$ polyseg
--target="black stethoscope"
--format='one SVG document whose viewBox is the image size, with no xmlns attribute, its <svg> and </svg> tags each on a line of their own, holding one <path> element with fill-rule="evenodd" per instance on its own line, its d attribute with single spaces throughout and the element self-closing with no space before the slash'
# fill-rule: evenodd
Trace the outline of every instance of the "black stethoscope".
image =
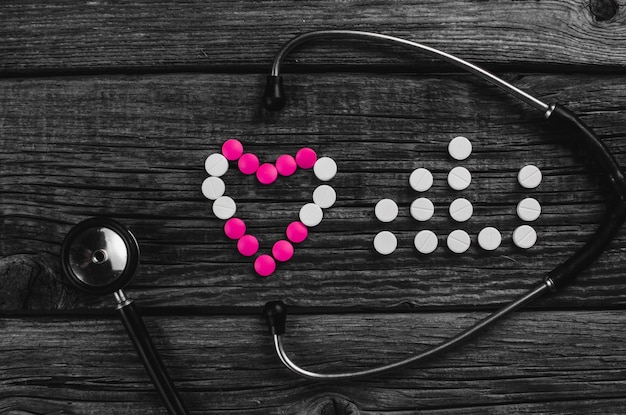
<svg viewBox="0 0 626 415">
<path fill-rule="evenodd" d="M 426 351 L 397 362 L 374 368 L 355 372 L 326 374 L 309 371 L 300 367 L 291 361 L 284 349 L 283 338 L 285 332 L 287 309 L 284 303 L 277 301 L 266 303 L 263 313 L 269 326 L 276 352 L 283 364 L 293 372 L 305 378 L 317 380 L 343 380 L 377 375 L 418 363 L 454 348 L 517 309 L 567 283 L 588 266 L 602 253 L 626 219 L 626 181 L 623 172 L 609 151 L 589 127 L 584 124 L 573 112 L 558 104 L 547 104 L 486 71 L 457 57 L 418 43 L 377 33 L 343 30 L 312 31 L 299 36 L 284 45 L 275 57 L 263 97 L 263 105 L 267 110 L 276 111 L 283 108 L 285 101 L 280 65 L 290 51 L 309 40 L 324 39 L 351 38 L 377 41 L 384 44 L 399 45 L 439 58 L 472 73 L 506 91 L 544 114 L 547 122 L 567 132 L 571 140 L 571 145 L 584 150 L 588 158 L 594 161 L 611 191 L 612 198 L 607 201 L 607 212 L 591 239 L 567 260 L 548 273 L 540 284 L 509 304 L 446 341 Z M 115 293 L 121 318 L 137 351 L 170 413 L 179 415 L 187 412 L 164 366 L 132 301 L 126 298 L 121 289 L 132 279 L 139 263 L 139 250 L 136 240 L 126 227 L 108 218 L 93 218 L 76 225 L 65 238 L 61 253 L 63 268 L 71 282 L 79 288 L 93 294 Z"/>
</svg>

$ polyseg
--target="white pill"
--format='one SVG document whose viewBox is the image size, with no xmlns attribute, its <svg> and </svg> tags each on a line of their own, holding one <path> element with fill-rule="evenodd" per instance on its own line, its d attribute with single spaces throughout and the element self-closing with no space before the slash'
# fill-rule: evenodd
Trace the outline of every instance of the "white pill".
<svg viewBox="0 0 626 415">
<path fill-rule="evenodd" d="M 220 219 L 225 220 L 231 218 L 235 214 L 236 210 L 236 205 L 233 199 L 227 196 L 222 196 L 214 201 L 212 209 L 216 217 Z"/>
<path fill-rule="evenodd" d="M 415 219 L 419 221 L 425 221 L 430 220 L 434 213 L 434 205 L 429 199 L 425 198 L 418 198 L 411 203 L 410 210 L 411 216 Z"/>
<path fill-rule="evenodd" d="M 414 241 L 415 248 L 422 254 L 430 254 L 436 249 L 438 245 L 438 241 L 437 237 L 433 231 L 427 230 L 422 230 L 415 236 Z"/>
<path fill-rule="evenodd" d="M 473 207 L 470 201 L 464 198 L 458 198 L 451 203 L 449 207 L 449 213 L 452 218 L 453 219 L 458 222 L 464 222 L 470 219 L 473 214 Z"/>
<path fill-rule="evenodd" d="M 414 190 L 419 192 L 423 192 L 431 188 L 433 181 L 433 177 L 430 171 L 424 168 L 419 168 L 414 170 L 411 174 L 409 178 L 409 184 Z"/>
<path fill-rule="evenodd" d="M 463 160 L 467 159 L 470 155 L 472 151 L 472 145 L 470 141 L 466 137 L 458 136 L 451 140 L 448 146 L 448 150 L 451 157 L 457 160 Z"/>
<path fill-rule="evenodd" d="M 314 173 L 319 180 L 324 181 L 328 181 L 332 179 L 336 175 L 337 171 L 337 166 L 335 162 L 332 158 L 328 157 L 320 157 L 315 163 L 313 167 Z"/>
<path fill-rule="evenodd" d="M 521 247 L 519 248 L 527 249 L 531 247 L 536 243 L 537 239 L 537 235 L 535 230 L 531 226 L 527 225 L 521 225 L 514 230 L 513 235 L 513 240 L 516 246 Z"/>
<path fill-rule="evenodd" d="M 491 251 L 496 249 L 500 246 L 502 239 L 500 232 L 496 228 L 492 227 L 486 227 L 479 232 L 478 237 L 478 242 L 479 246 L 485 250 Z"/>
<path fill-rule="evenodd" d="M 313 227 L 318 225 L 322 221 L 323 217 L 323 212 L 320 206 L 314 203 L 307 203 L 300 209 L 299 216 L 301 222 L 308 227 Z"/>
<path fill-rule="evenodd" d="M 319 185 L 313 193 L 313 202 L 322 208 L 328 208 L 334 205 L 336 201 L 336 193 L 333 187 L 326 185 Z"/>
<path fill-rule="evenodd" d="M 375 216 L 382 222 L 390 222 L 397 218 L 398 212 L 398 206 L 393 200 L 389 199 L 382 199 L 376 204 L 375 209 Z"/>
<path fill-rule="evenodd" d="M 536 166 L 532 165 L 526 165 L 519 171 L 518 176 L 518 181 L 522 187 L 530 189 L 535 188 L 541 183 L 542 179 L 542 174 L 540 170 Z"/>
<path fill-rule="evenodd" d="M 533 198 L 525 198 L 519 202 L 516 209 L 518 214 L 519 218 L 525 221 L 534 221 L 540 216 L 541 212 L 541 206 L 537 200 Z"/>
<path fill-rule="evenodd" d="M 461 230 L 455 230 L 449 234 L 447 238 L 447 245 L 450 250 L 455 253 L 461 253 L 465 252 L 469 248 L 471 243 L 470 236 L 465 231 Z"/>
<path fill-rule="evenodd" d="M 381 231 L 375 236 L 374 241 L 374 247 L 377 252 L 383 255 L 388 255 L 394 252 L 397 247 L 397 240 L 394 234 L 388 231 Z"/>
<path fill-rule="evenodd" d="M 215 177 L 208 177 L 203 181 L 202 186 L 202 192 L 204 196 L 208 199 L 215 200 L 224 195 L 225 189 L 225 185 L 222 179 Z"/>
<path fill-rule="evenodd" d="M 455 190 L 464 190 L 470 185 L 471 181 L 471 173 L 464 167 L 454 167 L 449 173 L 448 176 L 448 183 L 451 188 Z"/>
<path fill-rule="evenodd" d="M 227 171 L 229 166 L 228 161 L 223 155 L 218 153 L 215 153 L 208 156 L 205 162 L 205 169 L 209 175 L 217 177 L 224 175 Z"/>
</svg>

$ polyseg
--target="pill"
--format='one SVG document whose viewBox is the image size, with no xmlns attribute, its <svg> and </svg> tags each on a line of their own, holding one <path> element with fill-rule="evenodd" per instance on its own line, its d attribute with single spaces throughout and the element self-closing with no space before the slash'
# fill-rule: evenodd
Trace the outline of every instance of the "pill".
<svg viewBox="0 0 626 415">
<path fill-rule="evenodd" d="M 286 231 L 286 235 L 289 240 L 294 243 L 300 243 L 304 241 L 308 235 L 308 229 L 302 222 L 294 221 L 288 225 Z"/>
<path fill-rule="evenodd" d="M 210 154 L 205 161 L 205 169 L 209 175 L 219 177 L 225 174 L 229 167 L 227 158 L 222 155 L 218 153 Z"/>
<path fill-rule="evenodd" d="M 382 199 L 376 204 L 375 209 L 375 216 L 382 222 L 391 222 L 397 217 L 398 213 L 398 206 L 393 200 L 389 199 Z"/>
<path fill-rule="evenodd" d="M 236 218 L 232 218 L 227 220 L 224 226 L 224 231 L 227 237 L 235 240 L 239 239 L 244 235 L 246 230 L 246 226 L 242 219 Z"/>
<path fill-rule="evenodd" d="M 430 254 L 436 249 L 438 245 L 438 241 L 437 237 L 433 231 L 427 230 L 422 230 L 416 234 L 414 240 L 414 244 L 417 251 L 423 254 Z"/>
<path fill-rule="evenodd" d="M 240 171 L 244 174 L 249 175 L 254 174 L 257 170 L 259 166 L 259 160 L 256 155 L 250 153 L 246 153 L 241 156 L 238 161 L 238 167 Z"/>
<path fill-rule="evenodd" d="M 478 242 L 479 246 L 485 250 L 491 251 L 497 249 L 500 245 L 502 240 L 500 232 L 496 228 L 492 227 L 485 227 L 479 232 L 478 237 Z"/>
<path fill-rule="evenodd" d="M 530 248 L 536 243 L 537 239 L 537 235 L 535 230 L 531 226 L 527 225 L 521 225 L 514 230 L 513 235 L 513 241 L 515 245 L 521 248 L 526 249 Z"/>
<path fill-rule="evenodd" d="M 471 181 L 471 173 L 464 167 L 456 166 L 449 172 L 447 180 L 450 187 L 455 190 L 464 190 L 470 185 Z"/>
<path fill-rule="evenodd" d="M 314 173 L 317 178 L 322 181 L 328 181 L 332 179 L 336 175 L 337 171 L 337 167 L 336 163 L 332 158 L 328 157 L 320 157 L 315 163 L 313 167 Z"/>
<path fill-rule="evenodd" d="M 276 161 L 276 168 L 278 173 L 282 176 L 290 176 L 296 172 L 297 168 L 297 164 L 295 159 L 290 155 L 285 154 L 280 156 Z"/>
<path fill-rule="evenodd" d="M 447 245 L 450 250 L 455 253 L 462 253 L 466 251 L 470 247 L 471 241 L 468 233 L 462 230 L 456 230 L 452 231 L 447 238 Z"/>
<path fill-rule="evenodd" d="M 241 255 L 246 256 L 252 256 L 258 251 L 259 247 L 259 243 L 256 237 L 248 234 L 243 236 L 238 240 L 237 244 L 237 248 Z"/>
<path fill-rule="evenodd" d="M 276 168 L 273 164 L 265 163 L 260 166 L 256 172 L 256 176 L 260 183 L 267 185 L 272 183 L 277 180 L 278 173 Z"/>
<path fill-rule="evenodd" d="M 536 166 L 532 165 L 526 165 L 519 171 L 518 176 L 518 181 L 522 187 L 531 189 L 532 188 L 536 188 L 541 183 L 542 179 L 542 174 L 540 170 Z"/>
<path fill-rule="evenodd" d="M 202 184 L 202 192 L 204 196 L 208 199 L 215 200 L 224 195 L 225 189 L 225 185 L 222 179 L 213 176 L 205 179 Z"/>
<path fill-rule="evenodd" d="M 320 206 L 319 206 L 314 203 L 307 203 L 300 209 L 299 216 L 301 222 L 308 227 L 313 227 L 318 225 L 322 221 L 323 217 L 323 212 Z"/>
<path fill-rule="evenodd" d="M 317 159 L 317 156 L 314 150 L 310 148 L 301 148 L 296 154 L 295 160 L 298 166 L 303 169 L 309 169 L 314 166 Z"/>
<path fill-rule="evenodd" d="M 519 202 L 516 209 L 518 214 L 519 218 L 525 221 L 534 221 L 540 216 L 541 212 L 541 207 L 539 203 L 536 199 L 532 198 L 525 198 Z"/>
<path fill-rule="evenodd" d="M 409 178 L 409 183 L 412 189 L 419 192 L 423 192 L 431 188 L 433 181 L 433 177 L 430 171 L 424 168 L 419 168 L 414 170 L 411 174 Z"/>
<path fill-rule="evenodd" d="M 463 160 L 467 159 L 470 155 L 472 151 L 472 144 L 467 138 L 462 136 L 458 136 L 451 140 L 448 146 L 449 155 L 456 160 Z"/>
<path fill-rule="evenodd" d="M 264 254 L 256 258 L 254 264 L 254 268 L 258 275 L 263 276 L 261 277 L 266 277 L 272 274 L 276 269 L 276 263 L 274 259 L 270 255 Z"/>
<path fill-rule="evenodd" d="M 243 146 L 241 142 L 236 139 L 229 139 L 223 144 L 222 149 L 222 154 L 229 160 L 233 161 L 239 159 L 243 153 Z"/>
<path fill-rule="evenodd" d="M 293 245 L 289 242 L 285 240 L 279 240 L 273 245 L 272 252 L 273 257 L 278 261 L 285 262 L 292 258 L 294 253 L 294 249 Z"/>
<path fill-rule="evenodd" d="M 333 187 L 326 185 L 320 185 L 314 190 L 313 195 L 313 202 L 322 208 L 329 208 L 335 204 L 336 200 L 336 193 Z"/>
<path fill-rule="evenodd" d="M 464 198 L 458 198 L 451 203 L 449 207 L 449 213 L 452 218 L 453 219 L 458 222 L 464 222 L 470 219 L 473 213 L 473 207 L 470 201 Z"/>
<path fill-rule="evenodd" d="M 381 231 L 375 236 L 374 241 L 374 247 L 377 252 L 383 255 L 388 255 L 395 251 L 397 244 L 397 240 L 394 234 L 388 231 Z"/>
<path fill-rule="evenodd" d="M 231 218 L 235 214 L 236 210 L 236 205 L 233 199 L 227 196 L 221 196 L 213 202 L 212 210 L 217 218 L 224 220 Z"/>
<path fill-rule="evenodd" d="M 417 199 L 413 201 L 410 207 L 410 213 L 413 218 L 419 221 L 425 221 L 430 220 L 434 213 L 434 206 L 432 202 L 427 198 L 422 198 Z"/>
</svg>

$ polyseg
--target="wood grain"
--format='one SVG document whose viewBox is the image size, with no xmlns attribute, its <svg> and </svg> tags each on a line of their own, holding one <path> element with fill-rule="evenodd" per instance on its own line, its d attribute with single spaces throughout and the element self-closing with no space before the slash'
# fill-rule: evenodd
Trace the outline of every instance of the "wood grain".
<svg viewBox="0 0 626 415">
<path fill-rule="evenodd" d="M 0 5 L 0 74 L 13 76 L 51 73 L 62 74 L 85 72 L 92 73 L 156 70 L 178 72 L 188 70 L 219 71 L 266 71 L 274 54 L 283 43 L 300 33 L 318 29 L 345 28 L 384 32 L 437 47 L 479 63 L 524 66 L 534 71 L 553 66 L 569 71 L 573 68 L 623 69 L 626 62 L 626 13 L 616 2 L 589 1 L 577 0 L 475 2 L 470 0 L 441 2 L 436 0 L 355 2 L 311 1 L 304 6 L 296 1 L 183 1 L 177 2 L 127 1 L 111 3 L 103 1 L 72 2 L 61 0 L 46 2 L 13 0 Z M 432 61 L 405 51 L 399 58 L 392 52 L 379 51 L 377 45 L 319 42 L 294 55 L 290 62 L 319 65 L 356 65 L 365 70 L 386 64 L 432 66 Z"/>
<path fill-rule="evenodd" d="M 282 367 L 272 352 L 270 340 L 258 316 L 175 316 L 146 318 L 147 325 L 183 397 L 193 413 L 212 414 L 314 414 L 324 401 L 333 398 L 353 403 L 363 414 L 374 413 L 406 414 L 419 412 L 429 414 L 507 413 L 588 414 L 620 414 L 626 407 L 625 385 L 626 377 L 625 319 L 621 311 L 592 312 L 523 312 L 497 326 L 463 348 L 436 359 L 420 367 L 410 368 L 378 379 L 332 384 L 321 384 L 299 379 Z M 77 319 L 49 318 L 1 319 L 3 335 L 0 339 L 0 412 L 8 414 L 165 413 L 118 320 L 94 317 Z M 290 316 L 286 347 L 296 361 L 310 369 L 326 371 L 363 368 L 404 357 L 412 350 L 421 350 L 456 332 L 479 317 L 480 313 L 393 313 L 389 314 L 360 314 L 347 316 L 320 314 Z"/>
</svg>

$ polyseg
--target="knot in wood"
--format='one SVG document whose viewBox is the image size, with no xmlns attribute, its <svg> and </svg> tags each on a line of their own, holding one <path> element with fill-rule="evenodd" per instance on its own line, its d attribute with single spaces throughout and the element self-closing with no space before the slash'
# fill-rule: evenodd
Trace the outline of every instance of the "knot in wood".
<svg viewBox="0 0 626 415">
<path fill-rule="evenodd" d="M 318 398 L 310 405 L 306 413 L 310 415 L 360 415 L 360 410 L 355 404 L 344 397 L 336 395 L 331 395 Z"/>
<path fill-rule="evenodd" d="M 606 21 L 612 19 L 617 13 L 619 9 L 619 3 L 615 0 L 590 0 L 589 8 L 596 21 Z"/>
</svg>

